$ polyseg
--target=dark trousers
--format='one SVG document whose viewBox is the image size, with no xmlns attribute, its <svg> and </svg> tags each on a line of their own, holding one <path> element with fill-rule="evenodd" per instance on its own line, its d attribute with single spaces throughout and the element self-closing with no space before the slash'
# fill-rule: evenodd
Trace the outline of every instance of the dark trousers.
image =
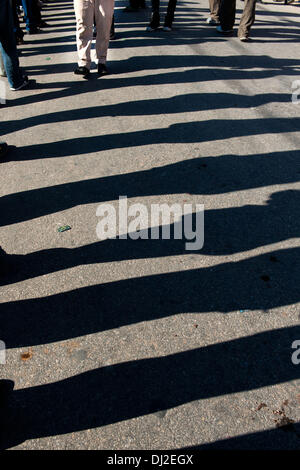
<svg viewBox="0 0 300 470">
<path fill-rule="evenodd" d="M 165 19 L 165 25 L 172 25 L 173 19 L 174 21 L 174 17 L 177 1 L 178 0 L 169 0 L 167 9 L 167 13 Z M 152 12 L 153 14 L 158 16 L 159 14 L 160 0 L 152 0 Z"/>
<path fill-rule="evenodd" d="M 28 31 L 37 27 L 41 19 L 40 11 L 38 6 L 36 0 L 22 0 L 22 3 L 23 7 L 26 26 L 26 30 Z"/>
<path fill-rule="evenodd" d="M 14 30 L 17 38 L 23 38 L 24 34 L 20 26 L 19 19 L 17 11 L 17 0 L 12 0 L 13 16 L 14 26 Z"/>
<path fill-rule="evenodd" d="M 239 27 L 238 32 L 238 37 L 248 36 L 251 27 L 254 22 L 255 18 L 255 14 L 256 0 L 244 0 L 244 8 Z M 219 19 L 223 30 L 231 30 L 234 26 L 236 10 L 236 0 L 222 0 L 221 2 L 219 14 Z"/>
<path fill-rule="evenodd" d="M 143 8 L 147 7 L 146 6 L 145 0 L 129 0 L 129 5 L 134 9 Z"/>
<path fill-rule="evenodd" d="M 9 83 L 11 87 L 17 87 L 21 85 L 24 81 L 22 72 L 19 66 L 19 63 L 15 37 L 14 30 L 13 14 L 12 5 L 10 0 L 0 0 L 0 51 L 2 55 L 4 66 Z"/>
</svg>

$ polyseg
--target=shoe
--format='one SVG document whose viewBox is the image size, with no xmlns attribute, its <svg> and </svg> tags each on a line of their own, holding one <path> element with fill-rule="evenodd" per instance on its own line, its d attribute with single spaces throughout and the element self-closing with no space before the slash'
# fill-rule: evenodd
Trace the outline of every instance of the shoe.
<svg viewBox="0 0 300 470">
<path fill-rule="evenodd" d="M 21 37 L 16 37 L 16 44 L 19 45 L 23 45 L 25 44 L 25 40 L 24 42 L 23 37 L 19 36 Z"/>
<path fill-rule="evenodd" d="M 172 27 L 170 26 L 165 26 L 167 25 L 163 26 L 163 31 L 169 31 L 167 32 L 172 31 Z"/>
<path fill-rule="evenodd" d="M 146 31 L 150 32 L 152 31 L 156 31 L 159 27 L 160 26 L 154 27 L 149 24 L 146 28 Z"/>
<path fill-rule="evenodd" d="M 104 75 L 108 75 L 109 73 L 109 72 L 105 64 L 99 63 L 98 66 L 98 75 L 102 76 Z"/>
<path fill-rule="evenodd" d="M 3 142 L 0 142 L 0 158 L 2 158 L 6 155 L 8 151 L 8 147 L 7 143 Z M 1 254 L 1 250 L 3 251 L 0 246 L 0 256 Z"/>
<path fill-rule="evenodd" d="M 251 40 L 251 38 L 247 36 L 243 36 L 239 37 L 239 40 L 243 42 L 250 42 Z"/>
<path fill-rule="evenodd" d="M 87 67 L 81 66 L 77 67 L 74 71 L 74 74 L 78 75 L 82 75 L 85 78 L 89 76 L 90 72 L 90 71 Z"/>
<path fill-rule="evenodd" d="M 220 23 L 211 17 L 208 17 L 206 21 L 207 24 L 216 26 L 220 24 Z"/>
<path fill-rule="evenodd" d="M 110 35 L 110 40 L 115 40 L 116 39 L 116 35 L 115 32 L 111 32 Z"/>
<path fill-rule="evenodd" d="M 126 12 L 130 13 L 131 12 L 137 12 L 138 10 L 138 8 L 134 8 L 130 6 L 126 6 L 128 7 L 125 7 L 123 11 Z"/>
<path fill-rule="evenodd" d="M 16 87 L 10 87 L 10 90 L 15 91 L 17 91 L 26 87 L 30 82 L 27 76 L 24 76 L 23 78 L 23 82 L 20 86 Z"/>
<path fill-rule="evenodd" d="M 221 25 L 216 27 L 217 32 L 221 33 L 222 34 L 231 34 L 233 33 L 233 29 L 227 30 L 223 30 L 222 26 Z"/>
<path fill-rule="evenodd" d="M 41 28 L 36 27 L 34 28 L 32 28 L 28 30 L 26 30 L 26 34 L 39 34 L 43 32 L 43 31 L 39 29 Z"/>
<path fill-rule="evenodd" d="M 50 27 L 50 25 L 43 20 L 41 20 L 38 25 L 39 28 L 46 27 Z"/>
</svg>

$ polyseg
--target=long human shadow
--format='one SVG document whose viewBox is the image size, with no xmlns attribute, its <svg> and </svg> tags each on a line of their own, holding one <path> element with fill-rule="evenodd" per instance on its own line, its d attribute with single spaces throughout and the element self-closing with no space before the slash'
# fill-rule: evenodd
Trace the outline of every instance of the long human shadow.
<svg viewBox="0 0 300 470">
<path fill-rule="evenodd" d="M 260 64 L 261 70 L 257 70 L 258 65 L 254 63 L 252 56 L 243 56 L 243 61 L 239 64 L 240 58 L 232 55 L 231 61 L 223 57 L 217 57 L 217 60 L 203 56 L 186 56 L 179 56 L 183 60 L 176 61 L 177 56 L 164 56 L 163 62 L 160 56 L 140 57 L 122 61 L 110 61 L 109 63 L 112 74 L 100 80 L 93 79 L 89 80 L 71 81 L 37 84 L 34 87 L 50 90 L 55 87 L 54 90 L 14 99 L 9 105 L 17 106 L 35 103 L 48 100 L 63 98 L 93 91 L 127 87 L 177 83 L 195 83 L 204 81 L 260 79 L 274 77 L 282 75 L 291 77 L 299 75 L 299 61 L 290 59 L 275 59 L 271 62 L 264 55 L 265 63 Z M 31 74 L 46 74 L 71 72 L 71 64 L 66 64 L 59 65 L 47 64 L 39 66 L 30 66 Z M 118 74 L 124 74 L 147 69 L 149 64 L 151 70 L 166 68 L 168 63 L 168 68 L 180 67 L 198 67 L 190 70 L 162 73 L 156 73 L 139 76 L 119 77 Z"/>
<path fill-rule="evenodd" d="M 8 348 L 35 345 L 58 341 L 145 321 L 149 321 L 184 313 L 206 313 L 213 312 L 228 313 L 234 311 L 254 310 L 267 311 L 272 308 L 281 307 L 297 303 L 300 297 L 299 282 L 299 248 L 290 248 L 260 255 L 236 262 L 228 262 L 204 268 L 135 278 L 86 287 L 41 298 L 30 299 L 1 303 L 0 310 L 1 337 Z M 99 281 L 94 271 L 94 282 Z M 73 275 L 65 273 L 65 277 Z"/>
<path fill-rule="evenodd" d="M 282 383 L 299 378 L 299 369 L 291 362 L 291 344 L 299 335 L 299 327 L 290 327 L 265 332 L 204 347 L 162 357 L 130 361 L 89 371 L 57 382 L 14 391 L 7 386 L 6 405 L 2 407 L 2 416 L 0 432 L 1 449 L 7 448 L 26 440 L 69 433 L 107 425 L 154 413 L 161 419 L 169 409 L 197 400 L 201 400 L 224 395 L 243 392 Z"/>
<path fill-rule="evenodd" d="M 286 424 L 279 425 L 276 428 L 258 432 L 251 433 L 229 438 L 195 446 L 187 447 L 180 449 L 182 451 L 191 452 L 201 450 L 208 450 L 206 451 L 215 450 L 299 450 L 300 440 L 300 422 L 295 423 L 287 418 L 286 420 Z"/>
<path fill-rule="evenodd" d="M 208 157 L 196 158 L 154 168 L 147 170 L 68 183 L 20 192 L 3 196 L 0 200 L 0 226 L 17 223 L 64 210 L 78 205 L 116 200 L 123 194 L 129 198 L 169 194 L 201 194 L 205 195 L 222 194 L 268 186 L 298 182 L 300 178 L 299 152 L 295 150 L 254 155 L 225 155 L 217 157 Z"/>
<path fill-rule="evenodd" d="M 241 109 L 261 106 L 270 103 L 286 103 L 291 101 L 290 94 L 269 93 L 253 95 L 246 95 L 230 93 L 193 93 L 189 94 L 178 95 L 174 97 L 166 98 L 141 100 L 121 103 L 110 105 L 92 106 L 84 110 L 84 120 L 110 116 L 136 116 L 161 115 L 161 109 L 163 109 L 165 114 L 176 114 L 184 112 L 192 112 L 219 109 L 241 108 Z M 42 114 L 18 120 L 2 121 L 1 126 L 1 131 L 2 135 L 28 128 L 45 124 L 52 124 L 61 122 L 82 120 L 83 116 L 83 108 L 69 110 Z M 72 64 L 64 64 L 66 71 L 70 71 Z"/>
<path fill-rule="evenodd" d="M 53 45 L 36 47 L 30 47 L 30 45 L 23 49 L 22 53 L 22 57 L 30 57 L 34 55 L 38 55 L 42 54 L 54 56 L 54 54 L 61 53 L 74 52 L 74 57 L 75 56 L 76 50 L 73 44 L 67 44 L 63 41 L 62 40 L 61 44 L 57 44 Z M 61 73 L 63 73 L 64 69 L 64 67 L 61 68 Z M 55 66 L 57 67 L 56 63 Z"/>
<path fill-rule="evenodd" d="M 299 132 L 300 124 L 300 118 L 296 117 L 290 118 L 233 119 L 214 119 L 196 122 L 186 122 L 173 124 L 165 128 L 158 128 L 128 132 L 76 138 L 66 139 L 62 141 L 34 144 L 19 148 L 16 160 L 32 160 L 44 158 L 58 158 L 93 153 L 99 153 L 106 150 L 121 149 L 151 145 L 162 144 L 215 142 L 237 137 L 252 136 L 268 134 L 274 134 L 289 133 L 291 138 L 297 145 L 296 134 L 293 136 L 290 134 Z"/>
<path fill-rule="evenodd" d="M 182 227 L 183 240 L 174 238 L 174 225 L 156 227 L 160 234 L 161 239 L 151 239 L 151 229 L 145 229 L 140 232 L 127 234 L 127 239 L 110 239 L 76 248 L 56 248 L 34 252 L 26 255 L 7 255 L 6 268 L 8 272 L 0 277 L 0 285 L 4 285 L 82 265 L 99 263 L 116 262 L 125 260 L 158 258 L 195 253 L 201 255 L 224 256 L 254 249 L 260 247 L 298 237 L 300 233 L 300 192 L 291 190 L 273 194 L 266 205 L 250 205 L 225 209 L 209 210 L 205 212 L 205 222 L 204 227 L 197 226 L 198 234 L 197 239 L 192 242 L 191 250 L 186 249 L 187 240 L 184 235 L 184 227 L 185 221 L 181 218 L 176 224 Z M 204 246 L 200 248 L 194 243 L 200 239 L 200 230 L 204 230 L 205 235 Z M 162 239 L 162 234 L 167 232 L 170 239 Z M 272 262 L 279 262 L 275 258 L 271 257 Z M 140 235 L 146 238 L 136 239 Z M 195 213 L 194 215 L 194 229 L 195 225 Z M 150 227 L 150 214 L 148 223 Z"/>
<path fill-rule="evenodd" d="M 162 55 L 154 55 L 133 57 L 127 59 L 121 59 L 110 63 L 114 65 L 114 69 L 118 72 L 122 71 L 125 73 L 139 72 L 141 70 L 152 70 L 174 68 L 199 67 L 202 74 L 198 78 L 199 82 L 207 79 L 201 76 L 207 70 L 203 67 L 213 67 L 223 73 L 227 73 L 223 68 L 231 68 L 227 72 L 241 71 L 245 72 L 254 68 L 252 77 L 255 78 L 259 68 L 262 69 L 261 72 L 271 71 L 283 74 L 299 73 L 300 60 L 292 58 L 274 58 L 264 55 L 259 56 L 247 55 L 218 56 L 198 55 L 164 55 L 162 61 Z M 58 74 L 60 65 L 57 65 L 57 72 Z M 241 78 L 243 78 L 243 73 L 240 73 Z M 232 78 L 237 78 L 233 73 Z M 47 49 L 51 52 L 52 47 Z M 246 75 L 247 79 L 252 76 Z M 224 79 L 228 78 L 225 74 Z"/>
<path fill-rule="evenodd" d="M 281 43 L 300 43 L 299 33 L 299 29 L 288 27 L 286 24 L 284 27 L 280 28 L 277 27 L 276 29 L 272 28 L 264 28 L 254 29 L 252 37 L 257 42 L 263 42 L 268 41 L 272 43 L 280 42 Z"/>
</svg>

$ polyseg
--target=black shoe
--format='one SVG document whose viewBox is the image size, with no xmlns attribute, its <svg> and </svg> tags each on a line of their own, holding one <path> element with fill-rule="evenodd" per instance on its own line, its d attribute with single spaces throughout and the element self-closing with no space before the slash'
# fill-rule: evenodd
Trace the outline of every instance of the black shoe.
<svg viewBox="0 0 300 470">
<path fill-rule="evenodd" d="M 109 72 L 105 64 L 103 64 L 99 63 L 98 66 L 98 75 L 104 76 L 102 75 L 108 75 L 109 73 Z"/>
<path fill-rule="evenodd" d="M 133 12 L 137 12 L 138 10 L 138 8 L 130 7 L 132 6 L 129 6 L 125 7 L 123 11 L 126 12 L 130 12 L 128 13 Z"/>
<path fill-rule="evenodd" d="M 90 74 L 90 72 L 88 68 L 83 66 L 81 66 L 77 67 L 74 71 L 74 74 L 78 75 L 82 75 L 84 78 L 89 76 Z"/>
<path fill-rule="evenodd" d="M 0 159 L 1 159 L 6 155 L 8 151 L 8 147 L 7 143 L 1 142 L 0 145 Z M 1 256 L 1 251 L 3 251 L 0 246 L 0 258 Z"/>
<path fill-rule="evenodd" d="M 39 34 L 43 32 L 43 31 L 39 29 L 41 28 L 36 27 L 34 28 L 32 28 L 26 31 L 26 33 L 31 35 L 32 34 Z"/>
<path fill-rule="evenodd" d="M 41 20 L 38 25 L 40 28 L 45 27 L 50 27 L 50 25 L 43 20 Z"/>
<path fill-rule="evenodd" d="M 110 35 L 110 40 L 115 40 L 116 39 L 116 35 L 115 32 L 111 32 Z"/>
<path fill-rule="evenodd" d="M 23 81 L 19 86 L 15 87 L 10 87 L 10 90 L 15 91 L 21 90 L 22 89 L 26 87 L 31 83 L 32 84 L 36 82 L 33 80 L 29 80 L 27 76 L 24 76 L 23 79 Z"/>
<path fill-rule="evenodd" d="M 19 45 L 23 45 L 25 44 L 25 40 L 24 42 L 23 37 L 19 36 L 17 37 L 16 38 L 16 44 Z"/>
</svg>

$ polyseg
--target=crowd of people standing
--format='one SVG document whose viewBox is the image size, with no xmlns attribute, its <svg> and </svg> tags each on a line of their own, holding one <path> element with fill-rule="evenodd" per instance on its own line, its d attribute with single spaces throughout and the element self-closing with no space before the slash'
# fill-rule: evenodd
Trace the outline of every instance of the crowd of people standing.
<svg viewBox="0 0 300 470">
<path fill-rule="evenodd" d="M 42 28 L 47 28 L 48 24 L 42 19 L 43 0 L 1 0 L 0 5 L 0 75 L 7 77 L 11 91 L 17 91 L 27 87 L 32 83 L 22 71 L 19 65 L 17 46 L 24 43 L 24 34 L 39 34 Z M 76 34 L 78 58 L 78 64 L 73 73 L 89 78 L 91 62 L 91 46 L 94 38 L 99 76 L 109 74 L 106 64 L 109 41 L 115 38 L 114 27 L 114 0 L 74 0 L 74 7 L 76 19 Z M 236 0 L 208 0 L 210 13 L 207 19 L 207 25 L 216 27 L 216 31 L 225 36 L 233 35 L 236 11 Z M 245 42 L 250 41 L 250 31 L 255 19 L 256 0 L 243 0 L 244 6 L 238 29 L 238 38 Z M 151 0 L 152 14 L 146 31 L 154 31 L 160 28 L 161 19 L 160 0 Z M 163 31 L 172 31 L 176 8 L 177 0 L 168 0 L 167 9 L 163 25 Z M 130 13 L 146 8 L 146 0 L 130 0 L 124 11 Z M 24 22 L 25 32 L 20 25 L 20 17 Z"/>
</svg>

